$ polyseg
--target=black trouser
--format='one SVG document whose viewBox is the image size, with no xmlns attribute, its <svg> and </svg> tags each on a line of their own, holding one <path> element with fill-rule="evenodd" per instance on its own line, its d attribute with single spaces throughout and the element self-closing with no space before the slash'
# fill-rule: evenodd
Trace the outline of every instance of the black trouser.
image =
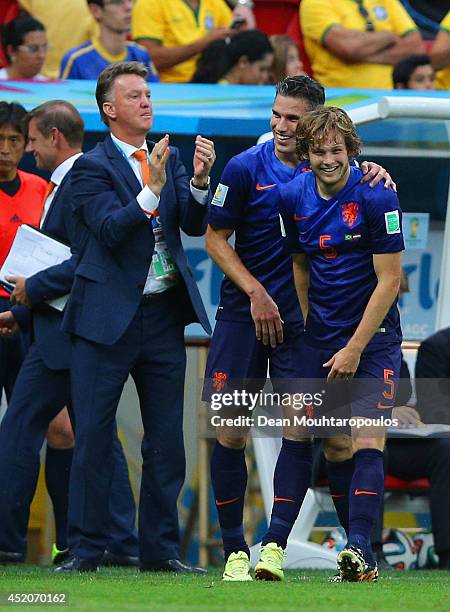
<svg viewBox="0 0 450 612">
<path fill-rule="evenodd" d="M 432 526 L 436 553 L 450 551 L 450 438 L 414 439 L 396 439 L 392 438 L 387 440 L 387 472 L 392 475 L 405 480 L 411 480 L 425 477 L 430 479 L 431 485 L 429 495 Z"/>
</svg>

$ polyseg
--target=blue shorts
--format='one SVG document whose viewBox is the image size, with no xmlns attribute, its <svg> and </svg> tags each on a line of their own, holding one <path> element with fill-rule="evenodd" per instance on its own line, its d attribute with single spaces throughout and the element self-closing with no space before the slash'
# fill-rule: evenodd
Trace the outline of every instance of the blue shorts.
<svg viewBox="0 0 450 612">
<path fill-rule="evenodd" d="M 360 363 L 352 381 L 336 381 L 332 383 L 323 383 L 331 369 L 322 367 L 339 349 L 325 350 L 312 346 L 303 341 L 300 358 L 301 376 L 305 381 L 306 388 L 311 387 L 313 393 L 320 388 L 324 393 L 324 403 L 322 409 L 314 412 L 325 414 L 331 413 L 354 417 L 364 417 L 373 419 L 382 416 L 387 419 L 391 417 L 396 395 L 401 364 L 401 347 L 400 343 L 372 346 L 362 353 Z"/>
<path fill-rule="evenodd" d="M 210 346 L 206 367 L 202 399 L 208 402 L 212 392 L 221 392 L 225 386 L 237 388 L 244 384 L 252 390 L 263 387 L 268 373 L 274 388 L 282 384 L 281 380 L 290 379 L 298 379 L 300 375 L 300 367 L 299 363 L 301 346 L 303 339 L 303 323 L 287 323 L 283 324 L 284 342 L 273 348 L 264 344 L 256 339 L 254 323 L 217 320 Z"/>
</svg>

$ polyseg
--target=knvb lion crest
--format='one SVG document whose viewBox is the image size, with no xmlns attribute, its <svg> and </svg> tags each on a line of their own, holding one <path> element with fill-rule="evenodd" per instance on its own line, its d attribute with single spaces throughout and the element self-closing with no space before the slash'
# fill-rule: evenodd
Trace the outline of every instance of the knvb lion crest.
<svg viewBox="0 0 450 612">
<path fill-rule="evenodd" d="M 214 389 L 218 392 L 222 391 L 225 385 L 228 378 L 228 376 L 226 373 L 222 372 L 215 371 L 213 374 L 213 385 Z"/>
<path fill-rule="evenodd" d="M 355 202 L 350 202 L 342 204 L 342 208 L 341 213 L 344 224 L 351 228 L 356 222 L 358 217 L 359 207 L 359 203 Z"/>
<path fill-rule="evenodd" d="M 314 407 L 312 403 L 310 404 L 305 404 L 305 406 L 306 414 L 307 418 L 314 418 Z"/>
</svg>

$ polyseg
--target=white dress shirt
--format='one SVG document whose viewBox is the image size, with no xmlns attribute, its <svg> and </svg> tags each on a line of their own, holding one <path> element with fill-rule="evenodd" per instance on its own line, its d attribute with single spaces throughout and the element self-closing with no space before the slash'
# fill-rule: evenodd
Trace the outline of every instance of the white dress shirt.
<svg viewBox="0 0 450 612">
<path fill-rule="evenodd" d="M 53 172 L 49 180 L 54 183 L 55 187 L 46 200 L 44 204 L 43 211 L 41 216 L 40 225 L 41 229 L 45 219 L 52 202 L 59 187 L 59 186 L 67 173 L 72 167 L 74 163 L 83 153 L 78 153 L 68 158 L 57 167 Z"/>
</svg>

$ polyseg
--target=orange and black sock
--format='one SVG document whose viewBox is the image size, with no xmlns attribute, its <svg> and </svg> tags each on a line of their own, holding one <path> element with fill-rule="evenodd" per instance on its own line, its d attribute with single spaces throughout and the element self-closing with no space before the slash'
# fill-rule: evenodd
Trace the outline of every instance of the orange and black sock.
<svg viewBox="0 0 450 612">
<path fill-rule="evenodd" d="M 234 449 L 225 447 L 217 441 L 213 450 L 211 461 L 211 478 L 223 541 L 225 562 L 232 552 L 244 551 L 250 556 L 249 548 L 245 540 L 243 530 L 243 513 L 245 493 L 247 484 L 247 470 L 245 458 L 245 449 Z"/>
<path fill-rule="evenodd" d="M 311 483 L 312 471 L 312 443 L 308 441 L 291 441 L 283 438 L 282 445 L 274 473 L 274 500 L 269 528 L 262 540 L 263 545 L 273 541 L 284 549 L 287 544 L 287 540 L 297 517 L 307 491 Z"/>
<path fill-rule="evenodd" d="M 330 492 L 338 517 L 340 523 L 348 537 L 349 525 L 349 492 L 354 470 L 354 457 L 345 461 L 335 462 L 327 460 L 326 465 Z"/>
<path fill-rule="evenodd" d="M 349 529 L 348 544 L 362 549 L 368 559 L 372 560 L 372 554 L 370 538 L 373 526 L 379 514 L 381 499 L 384 493 L 384 468 L 383 453 L 376 449 L 361 449 L 354 454 L 355 467 L 349 494 Z"/>
</svg>

